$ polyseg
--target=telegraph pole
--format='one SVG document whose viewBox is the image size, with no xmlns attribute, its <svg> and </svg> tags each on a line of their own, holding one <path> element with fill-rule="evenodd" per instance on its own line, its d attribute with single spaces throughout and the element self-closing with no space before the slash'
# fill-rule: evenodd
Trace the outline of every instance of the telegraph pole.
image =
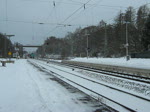
<svg viewBox="0 0 150 112">
<path fill-rule="evenodd" d="M 108 43 L 107 38 L 107 33 L 106 24 L 108 23 L 105 23 L 105 42 L 104 51 L 106 56 L 107 52 L 107 47 Z"/>
<path fill-rule="evenodd" d="M 126 19 L 126 21 L 124 20 L 125 18 L 125 14 L 122 14 L 121 17 L 123 17 L 123 22 L 125 25 L 126 29 L 125 34 L 126 32 L 126 40 L 125 38 L 126 42 L 125 44 L 126 52 L 126 61 L 130 60 L 129 53 L 129 48 L 128 35 L 128 25 L 130 22 L 129 23 Z"/>
<path fill-rule="evenodd" d="M 74 57 L 73 52 L 74 47 L 73 49 L 74 42 L 72 41 L 71 49 L 71 53 L 72 57 Z"/>
<path fill-rule="evenodd" d="M 87 60 L 89 56 L 88 49 L 89 51 L 88 44 L 88 34 L 87 37 Z"/>
<path fill-rule="evenodd" d="M 128 25 L 127 27 L 128 22 L 126 22 L 126 59 L 128 62 L 129 58 L 129 49 L 128 46 L 129 48 L 128 37 Z"/>
<path fill-rule="evenodd" d="M 89 57 L 89 34 L 86 34 L 87 38 L 87 50 L 86 48 L 87 52 L 87 60 Z"/>
</svg>

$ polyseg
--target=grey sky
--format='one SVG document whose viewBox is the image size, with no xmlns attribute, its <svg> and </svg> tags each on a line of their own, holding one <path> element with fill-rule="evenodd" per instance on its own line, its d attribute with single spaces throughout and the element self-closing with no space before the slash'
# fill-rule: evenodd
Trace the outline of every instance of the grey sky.
<svg viewBox="0 0 150 112">
<path fill-rule="evenodd" d="M 42 44 L 45 39 L 49 36 L 64 37 L 65 34 L 70 31 L 74 31 L 77 27 L 84 27 L 90 25 L 96 25 L 98 24 L 100 20 L 104 19 L 106 22 L 111 23 L 116 15 L 121 10 L 124 12 L 126 9 L 126 7 L 132 6 L 135 8 L 147 3 L 150 3 L 150 0 L 92 0 L 85 5 L 85 11 L 83 5 L 83 4 L 90 0 L 7 0 L 7 14 L 6 11 L 6 0 L 0 0 L 0 32 L 3 33 L 12 34 L 16 35 L 10 39 L 14 42 L 19 42 L 23 44 Z M 81 6 L 82 8 L 75 13 L 75 14 L 65 21 L 64 20 L 68 17 L 75 11 L 80 8 Z M 64 27 L 64 25 L 57 25 L 60 24 L 70 24 L 73 26 L 68 26 Z M 53 1 L 55 1 L 55 6 L 54 8 Z M 46 23 L 44 24 L 37 24 L 39 23 Z M 8 21 L 7 22 L 4 20 L 8 19 Z"/>
</svg>

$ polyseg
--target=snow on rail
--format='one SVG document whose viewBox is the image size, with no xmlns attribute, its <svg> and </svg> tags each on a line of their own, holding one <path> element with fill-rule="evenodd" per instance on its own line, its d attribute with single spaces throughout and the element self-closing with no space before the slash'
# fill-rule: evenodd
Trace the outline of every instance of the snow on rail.
<svg viewBox="0 0 150 112">
<path fill-rule="evenodd" d="M 140 112 L 140 111 L 149 112 L 150 107 L 149 106 L 150 102 L 149 101 L 145 101 L 141 99 L 128 95 L 119 91 L 114 90 L 110 88 L 105 87 L 95 83 L 93 83 L 72 75 L 70 73 L 72 73 L 74 74 L 74 70 L 73 72 L 72 69 L 62 67 L 51 64 L 49 65 L 44 62 L 42 62 L 36 61 L 37 64 L 41 64 L 39 65 L 42 66 L 46 69 L 51 71 L 55 71 L 55 73 L 57 73 L 63 77 L 64 77 L 77 83 L 98 93 L 108 97 L 111 99 L 112 99 L 128 107 Z M 110 105 L 108 106 L 112 105 L 110 103 L 103 101 L 108 104 Z M 81 74 L 77 73 L 75 73 L 77 75 L 81 76 Z M 90 77 L 82 76 L 88 78 Z M 65 72 L 63 71 L 68 71 L 66 72 Z M 65 79 L 63 78 L 62 78 L 63 80 Z M 123 110 L 120 111 L 123 112 Z M 91 94 L 93 93 L 88 93 Z M 116 108 L 118 107 L 113 107 Z M 67 72 L 68 72 L 69 72 L 68 74 Z M 82 89 L 81 87 L 80 89 Z M 59 70 L 60 69 L 62 70 Z"/>
</svg>

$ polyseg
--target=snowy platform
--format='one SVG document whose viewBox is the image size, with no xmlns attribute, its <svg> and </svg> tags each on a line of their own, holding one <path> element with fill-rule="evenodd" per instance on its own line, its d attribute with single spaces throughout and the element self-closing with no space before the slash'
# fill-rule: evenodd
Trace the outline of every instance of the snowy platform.
<svg viewBox="0 0 150 112">
<path fill-rule="evenodd" d="M 75 64 L 83 65 L 95 68 L 100 69 L 111 71 L 115 71 L 124 73 L 128 73 L 132 74 L 141 75 L 146 77 L 150 77 L 150 59 L 132 59 L 128 61 L 127 62 L 125 58 L 87 58 L 89 59 L 85 58 L 77 58 L 67 61 L 63 61 L 63 62 Z"/>
<path fill-rule="evenodd" d="M 118 66 L 129 67 L 134 68 L 149 69 L 150 71 L 150 59 L 144 59 L 136 58 L 132 58 L 128 61 L 126 61 L 126 58 L 87 58 L 89 59 L 85 58 L 73 58 L 75 59 L 71 59 L 71 61 L 83 62 L 92 63 L 100 64 L 111 65 Z"/>
<path fill-rule="evenodd" d="M 78 99 L 86 98 L 85 94 L 78 93 L 72 93 L 70 92 L 56 81 L 52 80 L 53 78 L 50 74 L 46 74 L 45 72 L 40 71 L 36 68 L 31 65 L 25 60 L 15 60 L 15 64 L 9 63 L 11 64 L 7 64 L 7 67 L 4 67 L 0 66 L 0 89 L 1 87 L 0 96 L 0 112 L 94 112 L 96 109 L 93 104 L 84 103 Z"/>
</svg>

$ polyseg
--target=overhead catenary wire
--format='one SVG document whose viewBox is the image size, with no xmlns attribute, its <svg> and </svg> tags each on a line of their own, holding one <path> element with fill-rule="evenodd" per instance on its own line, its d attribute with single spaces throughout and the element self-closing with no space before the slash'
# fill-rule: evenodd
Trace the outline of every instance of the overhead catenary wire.
<svg viewBox="0 0 150 112">
<path fill-rule="evenodd" d="M 72 0 L 68 0 L 73 2 L 76 3 L 85 4 L 82 2 Z"/>
<path fill-rule="evenodd" d="M 88 1 L 76 10 L 70 15 L 60 23 L 58 24 L 64 24 L 64 22 L 65 22 L 75 14 L 81 9 L 85 6 L 83 5 L 85 5 L 91 1 L 92 0 L 88 0 Z M 59 27 L 57 26 L 55 27 L 46 34 L 46 35 L 55 30 Z"/>
<path fill-rule="evenodd" d="M 147 4 L 143 4 L 142 6 L 147 5 L 149 5 L 150 3 L 145 3 Z M 134 8 L 135 10 L 141 7 L 141 6 Z"/>
<path fill-rule="evenodd" d="M 85 3 L 82 3 L 74 0 L 70 0 L 68 1 L 72 1 L 72 3 L 70 2 L 71 3 L 67 2 L 60 2 L 65 4 L 69 3 L 67 4 L 77 4 L 75 5 L 79 4 L 77 5 L 82 5 L 82 8 L 86 10 L 87 9 L 91 7 L 96 7 L 94 5 L 90 4 L 87 3 L 85 6 Z M 53 8 L 58 6 L 58 2 L 55 0 L 50 0 L 52 1 L 44 1 L 47 2 L 51 2 L 51 4 L 53 7 Z M 120 6 L 116 6 L 106 5 L 102 5 L 98 4 L 97 7 L 100 6 L 100 7 L 104 7 L 117 8 L 118 7 L 119 9 Z M 53 26 L 57 25 L 56 28 L 58 26 L 59 28 L 58 23 L 47 23 L 49 22 L 45 23 L 46 24 L 55 25 Z M 72 17 L 73 15 L 71 17 L 67 19 L 64 23 L 65 23 L 67 24 L 66 25 L 68 24 L 66 22 L 69 20 L 73 21 L 72 20 Z M 20 21 L 16 21 L 17 22 L 27 23 L 31 23 L 32 22 Z M 9 20 L 7 21 L 10 22 L 15 22 L 15 21 Z M 76 25 L 70 24 L 71 26 L 75 26 Z M 54 1 L 55 1 L 55 7 L 54 5 Z M 54 11 L 55 10 L 51 11 L 54 12 Z M 123 8 L 125 8 L 124 6 Z M 84 11 L 83 9 L 82 11 Z M 78 26 L 77 24 L 76 26 Z M 75 14 L 77 13 L 74 14 L 76 16 Z"/>
<path fill-rule="evenodd" d="M 90 0 L 85 3 L 75 11 L 63 21 L 61 22 L 63 23 L 73 16 L 73 15 L 81 9 L 85 7 L 86 3 L 87 4 L 92 0 Z M 104 1 L 102 0 L 101 1 L 97 1 L 99 2 L 97 3 L 94 4 L 90 6 L 87 8 L 91 7 L 93 8 L 94 7 L 98 6 L 111 7 L 111 8 L 115 7 L 119 7 L 120 9 L 120 6 L 116 6 L 102 5 L 98 5 L 100 4 L 98 3 L 102 1 Z M 51 32 L 55 31 L 58 27 L 57 25 L 56 27 L 49 31 L 46 35 L 50 33 Z M 108 21 L 112 20 L 112 18 L 108 20 Z M 87 25 L 82 25 L 83 26 L 89 26 Z M 80 25 L 78 25 L 78 26 L 82 26 Z M 83 9 L 82 12 L 84 11 Z M 126 8 L 125 6 L 124 8 Z M 71 19 L 71 21 L 72 21 L 72 20 Z M 72 26 L 72 25 L 71 24 L 71 26 Z M 86 8 L 85 8 L 85 9 L 86 9 Z"/>
<path fill-rule="evenodd" d="M 58 23 L 54 23 L 44 22 L 45 23 L 40 22 L 36 21 L 38 22 L 27 21 L 15 20 L 13 20 L 7 19 L 7 23 L 8 22 L 12 22 L 21 23 L 28 23 L 41 24 L 45 24 L 56 25 L 60 25 Z M 6 21 L 6 20 L 0 20 L 1 21 Z"/>
<path fill-rule="evenodd" d="M 94 6 L 103 0 L 99 0 L 101 1 L 97 1 L 99 2 L 92 5 L 92 3 L 90 6 L 86 7 L 87 3 L 82 3 L 83 5 L 81 8 L 83 7 L 85 9 L 80 12 L 80 13 L 89 8 L 92 6 Z M 85 24 L 84 26 L 86 26 Z M 72 1 L 73 0 L 71 0 L 71 1 Z M 77 17 L 78 17 L 78 16 L 77 15 Z M 73 18 L 73 20 L 74 20 L 74 19 Z M 71 21 L 72 21 L 72 20 L 71 19 Z"/>
<path fill-rule="evenodd" d="M 147 4 L 144 4 L 133 9 L 135 9 L 136 10 L 142 6 L 147 5 L 149 5 L 150 3 L 145 3 Z M 115 18 L 111 18 L 107 20 L 105 21 L 108 22 L 114 19 Z M 128 8 L 128 7 L 127 6 L 127 8 Z"/>
<path fill-rule="evenodd" d="M 80 13 L 75 17 L 68 22 L 70 25 L 70 22 L 76 20 L 74 19 L 80 18 L 78 17 L 82 15 L 79 15 L 83 12 L 84 12 L 88 9 L 92 8 L 99 4 L 99 3 L 103 1 L 104 0 L 99 0 L 99 1 L 92 5 L 85 8 L 84 10 L 80 11 Z"/>
<path fill-rule="evenodd" d="M 43 22 L 45 23 L 40 22 L 36 21 L 38 22 L 29 21 L 25 21 L 13 20 L 8 19 L 7 22 L 11 22 L 20 23 L 26 23 L 33 24 L 31 23 L 38 24 L 43 24 L 48 25 L 52 25 L 56 26 L 57 25 L 59 27 L 65 26 L 63 27 L 67 26 L 79 26 L 80 24 L 65 24 L 53 23 Z M 81 24 L 81 27 L 82 26 L 86 26 L 86 24 Z M 0 20 L 0 21 L 4 22 L 2 21 L 7 21 L 5 20 Z"/>
<path fill-rule="evenodd" d="M 66 4 L 75 5 L 84 5 L 86 3 L 78 2 L 79 1 L 74 1 L 74 3 L 69 2 L 65 2 L 61 1 L 62 4 Z M 115 5 L 117 6 L 111 5 L 101 4 L 103 5 L 99 5 L 97 6 L 110 7 L 119 7 L 117 8 L 121 7 L 126 8 L 128 7 L 120 6 Z M 48 1 L 36 1 L 30 0 L 26 0 L 24 1 L 37 2 L 52 2 L 52 4 L 54 0 Z M 55 4 L 58 4 L 60 2 L 55 1 Z M 96 5 L 94 4 L 88 4 L 88 3 L 85 5 Z M 71 1 L 73 0 L 69 0 Z"/>
<path fill-rule="evenodd" d="M 81 5 L 85 3 L 82 2 L 69 0 L 71 2 L 61 2 L 64 4 L 68 4 L 77 5 Z M 35 0 L 37 1 L 31 0 L 23 0 L 21 1 L 34 2 L 52 2 L 52 4 L 54 0 L 43 0 L 45 1 L 41 0 L 37 0 L 39 1 Z M 55 0 L 55 3 L 57 4 L 60 3 Z"/>
<path fill-rule="evenodd" d="M 93 7 L 95 7 L 95 5 L 99 6 L 110 7 L 119 7 L 121 6 L 116 6 L 104 5 L 100 5 L 97 3 L 98 4 L 94 4 L 88 7 L 88 8 Z M 19 22 L 26 23 L 30 23 L 32 22 L 23 21 L 19 21 L 11 20 L 7 20 L 10 22 Z M 46 22 L 48 23 L 45 22 L 45 24 L 52 24 L 57 25 L 59 23 L 50 23 Z M 57 5 L 55 4 L 56 8 L 60 3 L 64 3 L 62 1 L 60 2 L 55 2 L 55 3 L 59 3 Z M 85 3 L 82 4 L 85 6 Z M 43 2 L 45 1 L 40 1 Z M 52 1 L 54 2 L 54 0 Z M 82 11 L 84 11 L 83 9 Z M 26 0 L 26 1 L 27 1 L 28 0 Z M 31 1 L 32 1 L 33 0 L 31 0 Z M 47 2 L 47 1 L 46 0 L 46 2 Z M 53 6 L 53 8 L 54 8 L 54 7 Z M 86 7 L 86 9 L 87 9 L 87 8 Z M 53 12 L 53 11 L 52 10 L 52 12 Z M 49 14 L 49 16 L 50 16 L 50 15 Z M 48 18 L 47 17 L 47 19 L 48 19 Z"/>
<path fill-rule="evenodd" d="M 56 8 L 61 4 L 63 0 L 62 1 L 60 0 L 59 2 L 53 1 L 52 3 L 53 7 L 51 11 L 46 19 L 47 22 L 49 18 L 51 16 L 54 11 L 56 16 Z"/>
<path fill-rule="evenodd" d="M 64 23 L 66 21 L 76 13 L 82 8 L 85 6 L 83 5 L 85 5 L 91 1 L 92 0 L 88 0 L 88 1 L 76 10 L 64 20 L 60 23 Z"/>
<path fill-rule="evenodd" d="M 113 8 L 117 7 L 118 8 L 123 7 L 121 8 L 126 8 L 128 7 L 116 6 L 104 5 L 99 5 L 99 2 L 103 1 L 101 0 L 102 1 L 98 1 L 98 3 L 92 4 L 85 3 L 81 3 L 82 5 L 79 9 L 79 10 L 83 7 L 85 8 L 83 9 L 88 9 L 84 6 L 86 5 L 90 5 L 88 8 L 92 7 L 91 8 L 98 6 L 106 7 Z M 69 19 L 71 17 L 66 18 Z M 84 10 L 80 11 L 83 12 Z M 115 10 L 117 10 L 116 8 Z M 72 1 L 73 0 L 71 0 L 71 1 Z M 62 1 L 62 3 L 63 3 L 63 2 Z M 75 19 L 76 19 L 76 18 L 75 17 Z M 73 20 L 74 20 L 74 19 L 73 18 Z M 64 21 L 65 21 L 65 20 L 64 19 Z M 71 19 L 71 21 L 72 21 L 72 20 Z"/>
</svg>

